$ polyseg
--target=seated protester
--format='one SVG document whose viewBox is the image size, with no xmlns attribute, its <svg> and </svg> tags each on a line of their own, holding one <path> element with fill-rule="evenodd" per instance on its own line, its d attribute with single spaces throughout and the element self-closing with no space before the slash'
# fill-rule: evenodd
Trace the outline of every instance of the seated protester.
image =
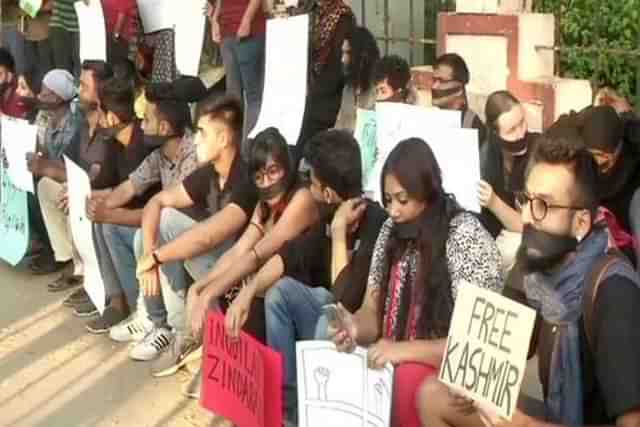
<svg viewBox="0 0 640 427">
<path fill-rule="evenodd" d="M 608 106 L 602 106 L 589 108 L 580 113 L 579 118 L 581 134 L 586 147 L 593 156 L 598 166 L 600 174 L 597 187 L 602 206 L 611 212 L 615 218 L 615 224 L 610 222 L 609 227 L 617 244 L 618 248 L 622 250 L 635 262 L 634 250 L 634 241 L 638 240 L 640 230 L 632 230 L 631 220 L 637 218 L 640 212 L 631 210 L 633 196 L 640 187 L 640 149 L 634 142 L 624 137 L 624 124 L 614 109 Z"/>
<path fill-rule="evenodd" d="M 33 95 L 27 87 L 23 84 L 19 85 L 18 81 L 19 79 L 15 69 L 15 62 L 11 53 L 5 48 L 0 48 L 0 114 L 22 119 L 27 119 L 32 111 L 33 105 L 28 101 Z"/>
<path fill-rule="evenodd" d="M 184 315 L 185 292 L 189 278 L 197 280 L 203 278 L 242 231 L 251 218 L 257 202 L 256 186 L 250 180 L 247 166 L 240 155 L 243 124 L 242 106 L 236 98 L 224 98 L 204 102 L 201 106 L 194 142 L 198 161 L 202 166 L 186 178 L 180 185 L 165 189 L 148 202 L 143 212 L 142 227 L 137 236 L 136 254 L 138 261 L 137 274 L 146 303 L 161 293 L 164 304 L 164 312 L 148 306 L 149 319 L 137 315 L 127 324 L 116 326 L 110 333 L 111 338 L 118 341 L 134 341 L 149 337 L 136 346 L 135 354 L 136 358 L 149 360 L 160 356 L 151 368 L 152 375 L 160 377 L 174 374 L 191 359 L 199 357 L 200 339 L 190 335 L 190 324 L 178 325 Z M 211 217 L 200 223 L 183 211 L 194 208 L 205 211 Z M 190 277 L 179 278 L 171 277 L 171 284 L 158 278 L 171 275 L 171 269 L 184 268 Z M 168 331 L 167 322 L 175 329 L 175 334 Z M 169 337 L 169 345 L 163 342 Z"/>
<path fill-rule="evenodd" d="M 373 78 L 376 94 L 376 102 L 392 102 L 409 103 L 411 74 L 409 65 L 406 60 L 397 55 L 389 55 L 380 59 L 375 66 Z"/>
<path fill-rule="evenodd" d="M 307 232 L 284 245 L 248 282 L 226 312 L 227 331 L 233 337 L 237 337 L 249 315 L 254 299 L 265 295 L 265 315 L 268 346 L 283 354 L 285 362 L 285 418 L 297 425 L 296 356 L 295 345 L 297 340 L 313 340 L 323 305 L 339 301 L 351 312 L 358 311 L 363 300 L 371 257 L 378 233 L 386 218 L 384 210 L 378 205 L 362 199 L 362 176 L 359 145 L 347 132 L 334 130 L 319 133 L 310 141 L 305 158 L 311 167 L 311 192 L 321 209 L 321 220 Z M 326 332 L 326 324 L 317 328 Z"/>
<path fill-rule="evenodd" d="M 143 197 L 159 183 L 163 189 L 178 185 L 197 168 L 197 163 L 195 149 L 189 129 L 192 124 L 188 102 L 196 100 L 183 96 L 181 100 L 176 93 L 168 94 L 163 84 L 150 84 L 147 88 L 148 100 L 145 118 L 142 124 L 143 137 L 142 142 L 147 149 L 153 150 L 134 171 L 129 174 L 129 178 L 122 183 L 104 199 L 104 207 L 107 211 L 120 209 L 127 206 L 137 198 Z M 143 318 L 147 315 L 141 293 L 138 292 L 138 284 L 135 272 L 136 261 L 134 237 L 141 228 L 116 224 L 102 224 L 106 245 L 114 264 L 116 276 L 115 280 L 128 298 L 137 295 L 137 301 L 128 299 L 128 304 L 132 309 L 134 304 L 140 311 Z M 105 313 L 102 318 L 88 324 L 87 328 L 93 333 L 107 333 L 120 316 L 116 315 Z M 155 310 L 164 310 L 161 299 L 149 301 Z M 181 277 L 182 271 L 172 270 L 170 277 Z M 128 104 L 131 108 L 126 112 L 132 114 L 133 104 Z M 206 94 L 202 85 L 201 97 Z M 129 320 L 120 319 L 121 323 L 128 323 Z"/>
<path fill-rule="evenodd" d="M 480 158 L 482 180 L 479 185 L 479 200 L 482 207 L 480 218 L 484 226 L 496 240 L 503 259 L 502 265 L 506 274 L 513 265 L 517 249 L 520 245 L 522 229 L 521 217 L 517 209 L 515 194 L 524 190 L 524 173 L 530 154 L 533 150 L 535 135 L 528 133 L 528 126 L 524 109 L 518 100 L 507 91 L 499 91 L 490 95 L 486 104 L 485 113 L 489 132 L 487 142 L 481 145 Z"/>
<path fill-rule="evenodd" d="M 593 188 L 597 185 L 597 167 L 587 150 L 581 147 L 579 139 L 571 136 L 545 136 L 540 140 L 531 160 L 526 179 L 526 192 L 522 194 L 523 245 L 518 255 L 518 262 L 508 281 L 505 294 L 520 303 L 528 305 L 538 312 L 538 326 L 534 332 L 531 351 L 536 352 L 539 359 L 539 370 L 544 392 L 547 420 L 532 418 L 517 408 L 510 424 L 486 412 L 484 417 L 498 422 L 493 425 L 543 427 L 556 426 L 603 425 L 636 426 L 640 421 L 640 346 L 640 331 L 637 326 L 640 321 L 640 293 L 638 276 L 624 257 L 609 255 L 606 223 L 594 223 L 598 200 Z M 460 402 L 454 407 L 452 395 L 442 383 L 431 379 L 422 389 L 419 402 L 423 424 L 432 427 L 453 426 L 457 427 L 486 425 L 471 404 L 461 406 L 469 411 L 460 412 Z"/>
<path fill-rule="evenodd" d="M 233 301 L 240 290 L 243 282 L 256 272 L 289 241 L 294 239 L 318 221 L 318 210 L 311 192 L 299 182 L 297 172 L 286 141 L 276 128 L 268 128 L 257 135 L 252 143 L 249 161 L 249 172 L 257 188 L 259 199 L 249 225 L 235 244 L 218 261 L 208 274 L 195 282 L 189 291 L 186 314 L 190 317 L 193 336 L 199 336 L 209 308 L 218 307 L 224 312 Z M 259 340 L 264 341 L 265 331 L 264 314 L 261 301 L 257 301 L 249 312 L 253 315 L 247 321 L 246 331 Z"/>
<path fill-rule="evenodd" d="M 342 61 L 345 84 L 342 95 L 341 105 L 334 128 L 353 132 L 355 129 L 358 109 L 374 110 L 376 95 L 373 80 L 374 67 L 379 59 L 380 53 L 375 38 L 366 27 L 356 27 L 343 42 L 342 51 Z"/>
<path fill-rule="evenodd" d="M 450 53 L 439 56 L 436 60 L 432 79 L 432 101 L 433 105 L 442 109 L 454 110 L 462 112 L 462 120 L 461 124 L 463 128 L 470 128 L 477 129 L 479 133 L 479 140 L 481 144 L 486 140 L 486 128 L 482 121 L 476 113 L 469 109 L 468 101 L 466 91 L 466 86 L 470 80 L 470 74 L 467 66 L 464 60 L 460 55 L 453 53 Z"/>
<path fill-rule="evenodd" d="M 383 167 L 381 184 L 385 207 L 390 217 L 384 224 L 377 239 L 372 259 L 364 301 L 360 309 L 353 315 L 339 307 L 344 326 L 337 331 L 336 325 L 330 325 L 329 334 L 340 351 L 353 351 L 357 345 L 368 346 L 369 365 L 378 369 L 390 362 L 396 366 L 396 374 L 392 419 L 392 426 L 419 426 L 415 396 L 419 384 L 427 377 L 436 375 L 444 353 L 451 316 L 460 283 L 467 282 L 498 292 L 502 291 L 500 256 L 495 242 L 473 214 L 464 211 L 443 188 L 440 168 L 430 147 L 421 139 L 410 139 L 401 142 L 392 150 Z"/>
<path fill-rule="evenodd" d="M 125 202 L 120 190 L 112 199 L 112 192 L 94 193 L 87 202 L 86 209 L 88 218 L 93 222 L 93 232 L 108 304 L 101 316 L 87 324 L 87 331 L 98 334 L 106 333 L 110 327 L 124 320 L 135 307 L 137 299 L 137 287 L 135 283 L 135 257 L 133 251 L 133 239 L 141 221 L 142 211 L 145 204 L 159 189 L 159 185 L 150 185 L 144 191 Z M 100 137 L 105 139 L 112 146 L 113 154 L 109 172 L 113 188 L 126 181 L 131 173 L 135 171 L 156 147 L 146 144 L 143 131 L 133 111 L 133 89 L 129 82 L 112 78 L 101 86 L 99 93 L 100 99 L 100 108 L 103 118 L 101 122 Z M 110 204 L 105 203 L 110 199 Z"/>
<path fill-rule="evenodd" d="M 45 75 L 41 87 L 41 91 L 37 98 L 37 105 L 40 111 L 37 116 L 36 123 L 38 128 L 37 139 L 37 153 L 28 153 L 27 158 L 29 164 L 33 164 L 33 156 L 60 161 L 62 160 L 62 155 L 80 126 L 80 118 L 77 110 L 71 106 L 71 101 L 75 96 L 74 77 L 65 70 L 52 70 Z M 29 265 L 30 270 L 36 274 L 49 274 L 57 271 L 72 263 L 72 253 L 65 252 L 65 248 L 53 247 L 46 226 L 42 217 L 40 204 L 37 202 L 30 206 L 30 222 L 33 230 L 38 232 L 51 247 L 50 257 L 42 254 Z M 48 289 L 52 291 L 61 291 L 81 283 L 81 270 L 76 269 L 75 273 L 64 271 L 62 277 L 51 283 Z M 38 172 L 33 175 L 38 179 Z"/>
<path fill-rule="evenodd" d="M 99 118 L 98 105 L 99 105 L 98 86 L 112 76 L 111 67 L 106 63 L 98 61 L 84 61 L 80 79 L 79 102 L 80 112 L 77 124 L 72 131 L 71 139 L 59 153 L 55 143 L 50 147 L 45 139 L 42 149 L 43 155 L 31 155 L 28 159 L 28 167 L 35 177 L 39 179 L 36 192 L 46 227 L 57 262 L 66 263 L 72 260 L 74 265 L 73 275 L 64 275 L 48 286 L 53 291 L 66 289 L 78 284 L 83 273 L 82 261 L 74 249 L 68 218 L 66 186 L 66 170 L 62 156 L 66 155 L 80 166 L 90 175 L 93 191 L 99 191 L 111 187 L 115 184 L 103 176 L 113 162 L 111 144 L 95 136 Z M 65 305 L 89 307 L 89 300 L 82 289 L 65 300 Z M 44 90 L 39 98 L 40 103 L 46 103 L 51 94 Z M 52 141 L 67 138 L 59 132 L 51 135 Z M 60 93 L 68 92 L 68 88 L 64 90 L 59 89 Z M 51 87 L 59 84 L 52 82 Z M 55 158 L 50 154 L 59 154 Z"/>
<path fill-rule="evenodd" d="M 310 60 L 309 67 L 308 92 L 303 123 L 296 149 L 296 164 L 304 154 L 307 141 L 319 132 L 334 127 L 340 106 L 344 82 L 341 59 L 343 43 L 355 26 L 355 19 L 352 9 L 342 0 L 311 1 L 305 9 L 305 13 L 311 13 L 314 18 L 311 23 Z"/>
</svg>

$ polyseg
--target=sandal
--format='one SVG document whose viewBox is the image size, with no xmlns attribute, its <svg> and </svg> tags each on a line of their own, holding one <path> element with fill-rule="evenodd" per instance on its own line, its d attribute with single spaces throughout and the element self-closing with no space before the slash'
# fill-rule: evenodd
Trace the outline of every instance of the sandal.
<svg viewBox="0 0 640 427">
<path fill-rule="evenodd" d="M 53 282 L 47 286 L 49 292 L 59 292 L 64 291 L 83 284 L 83 277 L 81 276 L 67 275 L 63 274 L 57 279 Z"/>
</svg>

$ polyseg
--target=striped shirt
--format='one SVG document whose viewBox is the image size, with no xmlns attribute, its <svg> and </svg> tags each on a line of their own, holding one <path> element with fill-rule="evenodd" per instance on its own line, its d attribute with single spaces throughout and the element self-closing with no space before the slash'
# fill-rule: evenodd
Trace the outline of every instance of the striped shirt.
<svg viewBox="0 0 640 427">
<path fill-rule="evenodd" d="M 63 29 L 70 32 L 78 32 L 79 30 L 77 16 L 74 7 L 75 0 L 54 0 L 52 15 L 50 22 L 50 27 L 55 27 Z"/>
</svg>

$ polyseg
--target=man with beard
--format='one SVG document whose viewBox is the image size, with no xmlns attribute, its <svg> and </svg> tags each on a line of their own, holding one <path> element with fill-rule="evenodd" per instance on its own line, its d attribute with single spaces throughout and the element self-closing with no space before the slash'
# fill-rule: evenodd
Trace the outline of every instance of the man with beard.
<svg viewBox="0 0 640 427">
<path fill-rule="evenodd" d="M 487 133 L 485 126 L 479 116 L 469 108 L 466 90 L 466 86 L 470 80 L 470 74 L 467 66 L 464 60 L 460 55 L 453 53 L 447 53 L 437 58 L 434 67 L 431 92 L 432 92 L 432 104 L 438 108 L 452 110 L 461 111 L 462 115 L 462 127 L 477 129 L 479 133 L 479 140 L 482 145 L 484 143 Z"/>
<path fill-rule="evenodd" d="M 81 116 L 73 127 L 73 134 L 63 149 L 64 141 L 50 145 L 48 143 L 59 137 L 64 140 L 60 132 L 51 141 L 41 140 L 40 152 L 28 156 L 28 166 L 34 177 L 39 178 L 37 193 L 39 203 L 56 261 L 59 265 L 55 268 L 74 262 L 73 274 L 64 274 L 48 286 L 51 291 L 63 290 L 81 283 L 83 273 L 82 260 L 75 254 L 67 213 L 66 171 L 62 155 L 66 155 L 89 173 L 92 180 L 92 188 L 97 191 L 110 187 L 114 184 L 105 179 L 103 171 L 110 162 L 110 143 L 95 137 L 99 119 L 98 104 L 98 86 L 112 76 L 112 69 L 107 63 L 99 61 L 85 61 L 81 75 L 79 96 Z M 62 104 L 54 108 L 60 97 L 46 90 L 48 86 L 45 80 L 44 89 L 38 98 L 43 107 L 49 106 L 52 117 L 56 117 L 63 109 Z M 70 89 L 66 87 L 64 97 L 68 97 Z M 56 70 L 57 79 L 65 78 Z M 56 126 L 52 118 L 51 126 Z"/>
<path fill-rule="evenodd" d="M 521 196 L 524 231 L 518 261 L 505 290 L 506 295 L 537 310 L 539 323 L 534 333 L 533 347 L 539 358 L 540 379 L 543 385 L 548 423 L 528 416 L 520 410 L 516 411 L 510 423 L 462 398 L 455 396 L 441 383 L 433 380 L 423 386 L 419 401 L 423 426 L 484 426 L 483 421 L 502 426 L 535 427 L 594 425 L 636 426 L 640 421 L 640 337 L 640 297 L 639 278 L 625 257 L 608 254 L 608 232 L 604 223 L 594 221 L 598 200 L 593 190 L 597 183 L 597 167 L 592 157 L 576 136 L 542 137 L 528 169 L 525 191 Z"/>
<path fill-rule="evenodd" d="M 598 165 L 600 175 L 597 187 L 602 206 L 609 210 L 615 217 L 616 227 L 610 221 L 610 227 L 619 248 L 635 261 L 633 254 L 634 242 L 638 237 L 632 230 L 631 224 L 640 211 L 631 209 L 632 198 L 640 186 L 640 147 L 630 139 L 625 137 L 625 125 L 613 107 L 607 106 L 591 107 L 580 113 L 579 121 L 580 131 L 586 147 L 592 155 Z"/>
<path fill-rule="evenodd" d="M 265 293 L 265 313 L 268 345 L 283 354 L 285 361 L 285 418 L 296 425 L 297 402 L 295 341 L 313 339 L 318 331 L 327 331 L 326 319 L 321 317 L 323 305 L 340 301 L 349 312 L 356 312 L 363 301 L 370 261 L 378 233 L 387 216 L 380 206 L 362 199 L 362 177 L 359 145 L 346 131 L 331 130 L 319 133 L 309 141 L 305 158 L 311 169 L 311 193 L 320 206 L 324 219 L 304 234 L 288 243 L 260 269 L 227 310 L 225 323 L 227 332 L 236 338 L 248 318 L 254 298 Z"/>
</svg>

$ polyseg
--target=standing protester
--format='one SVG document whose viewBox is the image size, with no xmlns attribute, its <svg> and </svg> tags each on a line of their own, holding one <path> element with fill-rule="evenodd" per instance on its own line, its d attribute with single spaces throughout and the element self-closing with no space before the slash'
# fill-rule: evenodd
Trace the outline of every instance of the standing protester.
<svg viewBox="0 0 640 427">
<path fill-rule="evenodd" d="M 482 143 L 486 140 L 486 128 L 477 114 L 469 108 L 466 87 L 470 80 L 470 74 L 467 66 L 464 60 L 460 55 L 453 53 L 448 53 L 437 58 L 434 67 L 432 86 L 432 101 L 433 105 L 443 109 L 461 111 L 462 128 L 470 128 L 477 129 L 479 133 L 479 142 Z"/>
<path fill-rule="evenodd" d="M 80 75 L 81 67 L 79 55 L 79 28 L 77 15 L 74 6 L 75 0 L 53 0 L 53 4 L 52 15 L 49 24 L 50 29 L 49 34 L 53 51 L 54 62 L 55 68 L 61 69 L 65 69 L 77 77 Z"/>
<path fill-rule="evenodd" d="M 376 102 L 395 102 L 406 103 L 409 101 L 411 74 L 409 65 L 406 60 L 396 55 L 388 55 L 380 59 L 375 65 L 373 80 L 375 85 Z"/>
<path fill-rule="evenodd" d="M 355 129 L 358 109 L 372 110 L 375 106 L 376 96 L 373 74 L 375 65 L 381 56 L 375 38 L 366 27 L 356 27 L 343 43 L 342 50 L 342 61 L 345 84 L 342 95 L 341 105 L 336 122 L 335 128 L 353 132 Z"/>
<path fill-rule="evenodd" d="M 305 111 L 301 133 L 296 148 L 297 161 L 303 156 L 306 142 L 318 132 L 332 128 L 335 124 L 340 106 L 344 80 L 341 61 L 343 43 L 355 26 L 355 18 L 351 9 L 341 0 L 314 0 L 309 9 L 312 18 L 311 27 L 311 53 L 310 57 L 308 90 Z"/>
<path fill-rule="evenodd" d="M 23 27 L 25 42 L 25 47 L 24 54 L 26 58 L 26 68 L 24 73 L 31 86 L 35 93 L 39 93 L 41 88 L 41 82 L 46 73 L 54 68 L 54 62 L 53 51 L 49 37 L 49 29 L 53 0 L 44 0 L 41 8 L 37 15 L 33 18 L 27 16 L 23 16 Z"/>
<path fill-rule="evenodd" d="M 227 94 L 245 102 L 245 121 L 243 131 L 243 141 L 257 122 L 261 105 L 264 77 L 266 18 L 262 8 L 263 0 L 217 0 L 213 6 L 214 0 L 209 0 L 211 12 L 210 16 L 212 40 L 220 45 L 226 76 Z M 248 153 L 245 146 L 242 153 Z"/>
<path fill-rule="evenodd" d="M 107 47 L 108 61 L 112 64 L 129 59 L 136 46 L 139 28 L 138 17 L 138 10 L 136 0 L 102 0 L 102 5 L 105 19 L 107 34 Z"/>
<path fill-rule="evenodd" d="M 482 427 L 487 425 L 479 415 L 500 427 L 537 427 L 599 425 L 636 426 L 640 421 L 640 328 L 640 285 L 638 276 L 624 257 L 609 255 L 606 223 L 595 222 L 598 199 L 594 189 L 598 186 L 597 166 L 577 136 L 566 134 L 562 136 L 547 136 L 539 141 L 526 177 L 526 190 L 522 195 L 523 243 L 504 294 L 519 302 L 530 306 L 538 312 L 538 326 L 534 331 L 531 350 L 538 354 L 540 379 L 543 386 L 547 420 L 532 418 L 517 408 L 511 422 L 501 419 L 484 409 L 478 409 L 473 403 L 452 395 L 446 386 L 434 379 L 426 383 L 421 392 L 419 401 L 423 425 L 431 427 Z"/>
</svg>

